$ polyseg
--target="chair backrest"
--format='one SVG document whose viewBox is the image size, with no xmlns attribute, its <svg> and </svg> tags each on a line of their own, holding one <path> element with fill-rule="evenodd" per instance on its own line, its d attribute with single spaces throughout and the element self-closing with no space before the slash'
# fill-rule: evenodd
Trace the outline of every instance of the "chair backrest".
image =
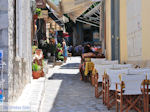
<svg viewBox="0 0 150 112">
<path fill-rule="evenodd" d="M 100 64 L 118 64 L 118 60 L 108 61 L 109 60 L 105 61 L 102 63 Z"/>
<path fill-rule="evenodd" d="M 110 87 L 109 89 L 112 90 L 116 90 L 116 83 L 119 83 L 121 81 L 121 77 L 118 76 L 129 74 L 128 73 L 128 69 L 122 69 L 118 70 L 120 69 L 116 70 L 112 69 L 107 69 L 106 72 L 109 77 Z"/>
<path fill-rule="evenodd" d="M 134 69 L 136 68 L 133 68 L 129 69 L 129 74 L 149 74 L 150 73 L 150 69 L 148 68 L 140 68 Z"/>
<path fill-rule="evenodd" d="M 113 68 L 113 64 L 109 64 L 111 65 L 95 65 L 96 71 L 97 69 L 98 75 L 99 77 L 98 82 L 102 82 L 102 75 L 104 75 L 104 72 L 106 69 Z"/>
<path fill-rule="evenodd" d="M 107 60 L 104 58 L 91 58 L 91 61 L 95 64 L 100 64 L 105 61 Z"/>
<path fill-rule="evenodd" d="M 128 95 L 135 95 L 142 94 L 141 89 L 141 85 L 143 81 L 146 77 L 146 75 L 144 74 L 136 74 L 132 75 L 122 75 L 122 81 L 123 81 L 125 85 L 124 92 L 123 94 Z"/>
<path fill-rule="evenodd" d="M 132 68 L 134 66 L 131 64 L 114 64 L 113 68 Z"/>
<path fill-rule="evenodd" d="M 148 73 L 146 74 L 146 78 L 145 79 L 147 79 L 145 80 L 147 82 L 145 83 L 145 89 L 147 89 L 147 87 L 150 89 L 150 73 Z M 150 94 L 150 90 L 148 94 Z M 149 85 L 147 86 L 147 84 Z M 147 80 L 147 81 L 146 80 Z M 143 84 L 144 84 L 144 83 Z"/>
</svg>

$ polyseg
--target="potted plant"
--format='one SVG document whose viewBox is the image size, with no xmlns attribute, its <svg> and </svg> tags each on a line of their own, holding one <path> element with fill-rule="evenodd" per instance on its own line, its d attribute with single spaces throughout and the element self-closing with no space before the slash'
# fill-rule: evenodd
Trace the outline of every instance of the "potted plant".
<svg viewBox="0 0 150 112">
<path fill-rule="evenodd" d="M 41 77 L 44 77 L 45 75 L 43 70 L 44 64 L 44 60 L 42 60 L 42 68 Z"/>
<path fill-rule="evenodd" d="M 32 73 L 33 79 L 37 79 L 41 77 L 42 69 L 43 68 L 36 63 L 33 63 L 32 66 Z"/>
<path fill-rule="evenodd" d="M 41 13 L 41 9 L 40 8 L 36 8 L 36 10 L 35 10 L 33 18 L 36 19 L 38 18 L 39 15 L 40 17 Z"/>
<path fill-rule="evenodd" d="M 35 52 L 38 47 L 36 46 L 32 46 L 32 54 L 35 54 Z"/>
<path fill-rule="evenodd" d="M 58 43 L 57 46 L 57 59 L 63 61 L 64 59 L 63 54 L 63 50 L 60 43 Z"/>
</svg>

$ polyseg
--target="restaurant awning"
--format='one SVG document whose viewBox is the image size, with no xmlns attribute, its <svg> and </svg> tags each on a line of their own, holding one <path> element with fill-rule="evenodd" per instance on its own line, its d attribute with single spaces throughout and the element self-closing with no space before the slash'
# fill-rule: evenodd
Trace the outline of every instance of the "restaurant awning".
<svg viewBox="0 0 150 112">
<path fill-rule="evenodd" d="M 63 12 L 63 14 L 67 14 L 74 22 L 76 19 L 76 18 L 83 14 L 94 2 L 94 0 L 61 0 L 61 5 Z"/>
<path fill-rule="evenodd" d="M 82 22 L 88 24 L 92 25 L 93 26 L 99 27 L 100 22 L 100 18 L 101 14 L 100 16 L 101 11 L 100 10 L 102 6 L 102 2 L 96 2 L 90 6 L 85 12 L 86 13 L 84 13 L 77 18 L 76 21 Z"/>
<path fill-rule="evenodd" d="M 46 5 L 46 6 L 48 10 L 48 16 L 56 22 L 59 26 L 63 27 L 64 25 L 64 23 L 62 19 L 57 17 L 54 12 L 54 11 L 51 10 L 49 6 L 50 5 Z"/>
<path fill-rule="evenodd" d="M 46 6 L 50 7 L 51 8 L 56 12 L 59 17 L 62 17 L 63 14 L 61 9 L 59 9 L 61 8 L 57 6 L 50 0 L 45 0 L 46 2 Z"/>
</svg>

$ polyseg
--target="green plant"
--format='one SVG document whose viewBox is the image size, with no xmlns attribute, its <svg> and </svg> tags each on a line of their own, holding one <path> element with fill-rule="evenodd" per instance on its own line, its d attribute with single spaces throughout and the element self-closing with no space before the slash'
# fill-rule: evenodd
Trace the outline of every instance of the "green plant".
<svg viewBox="0 0 150 112">
<path fill-rule="evenodd" d="M 59 42 L 57 45 L 57 48 L 61 48 L 61 44 Z"/>
<path fill-rule="evenodd" d="M 44 60 L 42 60 L 42 66 L 46 65 L 45 64 Z"/>
<path fill-rule="evenodd" d="M 39 16 L 41 15 L 41 9 L 40 8 L 36 8 L 35 13 L 36 14 Z"/>
<path fill-rule="evenodd" d="M 36 50 L 38 47 L 36 46 L 32 46 L 32 53 L 34 54 Z"/>
<path fill-rule="evenodd" d="M 37 63 L 33 63 L 32 66 L 32 70 L 35 71 L 40 71 L 41 69 L 41 65 L 40 67 Z"/>
</svg>

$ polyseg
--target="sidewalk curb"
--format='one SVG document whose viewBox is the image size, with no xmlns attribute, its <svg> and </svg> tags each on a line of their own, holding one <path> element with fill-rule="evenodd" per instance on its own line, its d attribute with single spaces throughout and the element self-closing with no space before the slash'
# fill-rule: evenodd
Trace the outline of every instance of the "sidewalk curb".
<svg viewBox="0 0 150 112">
<path fill-rule="evenodd" d="M 44 97 L 45 95 L 45 87 L 46 77 L 45 77 L 43 85 L 42 94 L 41 95 L 40 102 L 38 108 L 38 112 L 40 112 L 41 105 Z"/>
</svg>

